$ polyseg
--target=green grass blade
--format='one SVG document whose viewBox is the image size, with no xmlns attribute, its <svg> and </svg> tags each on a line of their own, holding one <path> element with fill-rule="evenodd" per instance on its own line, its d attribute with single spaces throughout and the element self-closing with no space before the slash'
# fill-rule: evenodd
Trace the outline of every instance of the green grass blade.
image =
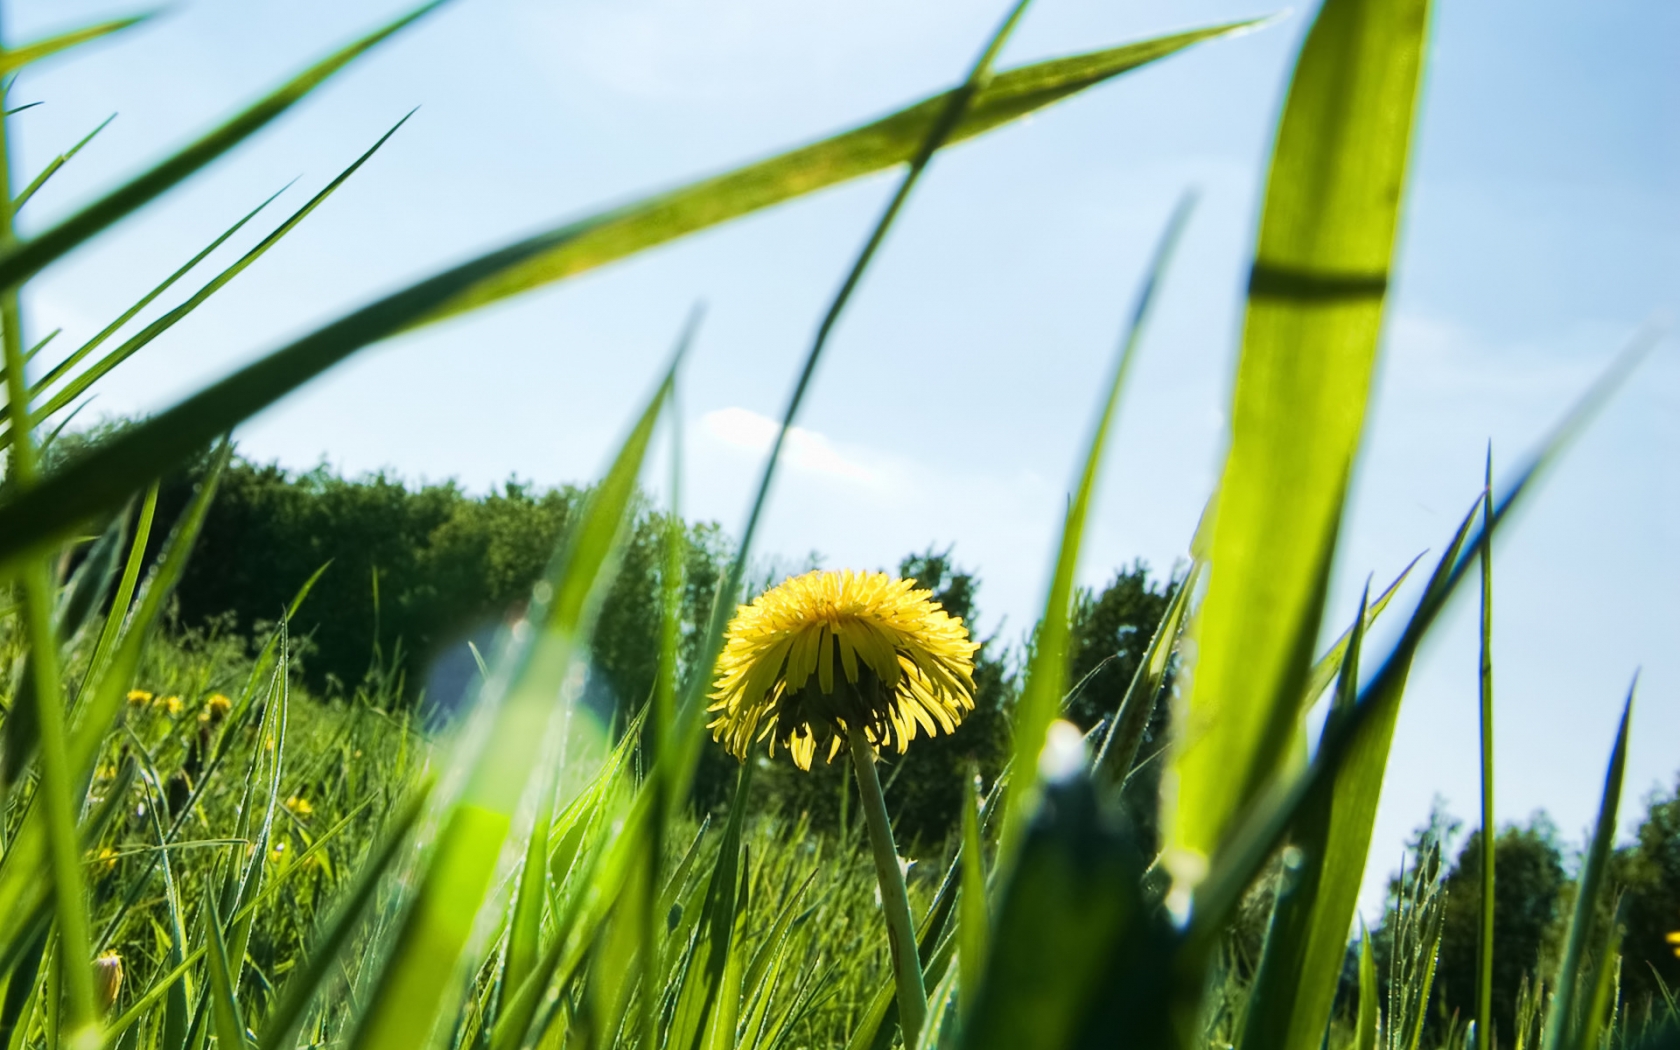
<svg viewBox="0 0 1680 1050">
<path fill-rule="evenodd" d="M 1413 655 L 1470 568 L 1481 545 L 1480 536 L 1466 542 L 1482 501 L 1480 496 L 1436 568 L 1399 640 L 1361 692 L 1360 702 L 1321 744 L 1306 772 L 1286 788 L 1274 788 L 1235 824 L 1236 834 L 1217 859 L 1206 882 L 1197 891 L 1187 954 L 1195 958 L 1213 946 L 1242 894 L 1277 847 L 1307 797 L 1321 781 L 1333 778 L 1359 745 L 1362 735 L 1379 729 L 1398 704 Z M 1487 530 L 1495 533 L 1532 492 L 1561 456 L 1656 345 L 1656 330 L 1643 329 L 1555 426 L 1534 452 L 1504 497 L 1497 501 Z"/>
<path fill-rule="evenodd" d="M 987 905 L 983 847 L 974 777 L 965 778 L 962 823 L 960 914 L 958 928 L 959 990 L 961 1009 L 964 1016 L 971 1016 L 981 996 L 990 932 L 990 921 Z"/>
<path fill-rule="evenodd" d="M 1480 559 L 1481 590 L 1479 684 L 1480 716 L 1481 837 L 1480 920 L 1477 959 L 1477 1010 L 1475 1019 L 1479 1029 L 1479 1050 L 1490 1050 L 1497 1042 L 1492 1013 L 1495 913 L 1495 846 L 1497 835 L 1494 812 L 1493 691 L 1491 648 L 1492 640 L 1492 564 L 1491 560 L 1492 472 L 1490 443 L 1486 462 Z"/>
<path fill-rule="evenodd" d="M 324 58 L 204 136 L 133 179 L 34 237 L 0 252 L 0 288 L 14 288 L 33 275 L 217 159 L 293 106 L 334 74 L 389 37 L 441 5 L 444 0 L 433 0 Z"/>
<path fill-rule="evenodd" d="M 119 585 L 78 693 L 78 703 L 89 682 L 98 680 L 107 659 L 120 634 L 124 619 L 128 613 L 142 568 L 158 501 L 159 487 L 155 483 L 148 488 L 137 521 L 135 534 Z"/>
<path fill-rule="evenodd" d="M 245 1050 L 246 1045 L 244 1020 L 235 993 L 235 980 L 229 960 L 228 950 L 214 891 L 207 886 L 205 901 L 206 942 L 209 948 L 209 982 L 213 1021 L 220 1050 Z"/>
<path fill-rule="evenodd" d="M 1377 1050 L 1380 1015 L 1379 1005 L 1380 987 L 1378 983 L 1374 953 L 1369 932 L 1361 921 L 1359 944 L 1358 979 L 1358 991 L 1359 999 L 1356 1018 L 1354 1050 Z"/>
<path fill-rule="evenodd" d="M 1247 1007 L 1240 1050 L 1316 1050 L 1323 1043 L 1346 951 L 1347 935 L 1354 918 L 1391 741 L 1395 706 L 1385 724 L 1363 737 L 1361 748 L 1302 805 L 1289 834 L 1297 862 L 1284 874 L 1285 888 L 1280 890 Z M 1369 603 L 1369 589 L 1363 595 L 1341 669 L 1326 729 L 1347 716 L 1356 701 L 1359 661 Z"/>
<path fill-rule="evenodd" d="M 1184 717 L 1196 730 L 1179 736 L 1171 771 L 1177 797 L 1168 818 L 1168 868 L 1184 887 L 1195 885 L 1231 829 L 1231 821 L 1272 780 L 1290 749 L 1298 704 L 1312 659 L 1347 483 L 1359 445 L 1399 215 L 1428 19 L 1428 0 L 1329 0 L 1321 7 L 1297 61 L 1273 152 L 1255 257 L 1233 403 L 1231 442 L 1219 488 L 1207 595 L 1199 613 L 1198 660 Z"/>
<path fill-rule="evenodd" d="M 373 849 L 308 954 L 305 963 L 289 978 L 272 1013 L 268 1016 L 259 1045 L 265 1050 L 282 1050 L 293 1045 L 296 1030 L 319 990 L 339 964 L 338 958 L 356 930 L 362 915 L 381 883 L 402 852 L 422 814 L 432 784 L 424 782 L 396 811 L 382 831 L 383 841 Z"/>
<path fill-rule="evenodd" d="M 1038 628 L 1024 686 L 1015 713 L 1011 763 L 1013 772 L 1006 789 L 998 865 L 1007 871 L 1038 798 L 1037 759 L 1066 689 L 1069 663 L 1070 613 L 1075 575 L 1086 522 L 1109 433 L 1118 414 L 1119 402 L 1158 288 L 1194 204 L 1194 195 L 1186 195 L 1178 204 L 1161 237 L 1134 306 L 1088 444 L 1078 485 L 1068 505 L 1044 610 Z"/>
<path fill-rule="evenodd" d="M 1597 1044 L 1586 1041 L 1591 1027 L 1591 1003 L 1579 1003 L 1588 970 L 1590 948 L 1598 941 L 1598 916 L 1606 886 L 1607 872 L 1617 827 L 1634 691 L 1630 686 L 1607 771 L 1603 796 L 1591 843 L 1582 862 L 1574 908 L 1546 1024 L 1542 1050 L 1588 1050 Z"/>
<path fill-rule="evenodd" d="M 59 170 L 72 159 L 114 120 L 117 114 L 113 113 L 64 153 L 58 155 L 46 166 L 14 200 L 13 205 L 14 212 L 25 204 Z"/>
<path fill-rule="evenodd" d="M 878 120 L 754 164 L 570 224 L 544 236 L 553 242 L 547 250 L 455 294 L 425 320 L 450 316 L 575 275 L 667 241 L 815 191 L 913 160 L 931 139 L 962 87 L 927 98 Z M 1046 61 L 1001 72 L 980 88 L 940 144 L 952 144 L 978 136 L 1109 79 L 1202 42 L 1259 24 L 1249 19 L 1168 35 L 1119 47 Z"/>
<path fill-rule="evenodd" d="M 501 695 L 485 694 L 491 719 L 487 739 L 475 759 L 460 795 L 446 813 L 437 846 L 358 1023 L 351 1045 L 359 1050 L 408 1050 L 427 1041 L 445 990 L 451 985 L 484 901 L 518 807 L 556 714 L 555 698 L 587 644 L 600 594 L 611 575 L 611 558 L 635 497 L 641 467 L 682 355 L 681 348 L 642 412 L 559 554 L 549 578 L 534 589 L 526 639 L 499 662 Z"/>
<path fill-rule="evenodd" d="M 255 262 L 290 232 L 368 161 L 412 115 L 412 110 L 334 179 L 265 238 L 187 299 L 125 341 L 72 380 L 32 414 L 32 422 L 36 425 L 69 404 L 124 361 L 172 327 Z"/>
<path fill-rule="evenodd" d="M 1413 652 L 1449 593 L 1463 564 L 1459 556 L 1471 531 L 1480 502 L 1476 505 L 1464 517 L 1436 565 L 1420 601 L 1395 649 L 1366 687 L 1359 701 L 1341 716 L 1326 723 L 1326 732 L 1309 768 L 1286 789 L 1277 788 L 1253 808 L 1252 818 L 1239 821 L 1237 835 L 1217 859 L 1207 880 L 1197 889 L 1189 941 L 1191 955 L 1208 950 L 1222 933 L 1242 895 L 1306 807 L 1353 762 L 1352 752 L 1368 745 L 1367 737 L 1382 737 L 1388 731 Z"/>
<path fill-rule="evenodd" d="M 1180 582 L 1107 729 L 1092 765 L 1099 782 L 1121 784 L 1133 768 L 1173 654 L 1187 622 L 1186 611 L 1205 564 L 1197 558 Z"/>
<path fill-rule="evenodd" d="M 179 463 L 213 436 L 227 431 L 366 346 L 418 324 L 557 280 L 761 207 L 831 184 L 821 176 L 848 157 L 862 158 L 845 177 L 866 174 L 910 159 L 947 103 L 948 95 L 925 101 L 919 109 L 859 131 L 784 163 L 773 198 L 748 207 L 744 198 L 725 208 L 724 203 L 770 178 L 764 170 L 746 169 L 739 184 L 715 179 L 684 192 L 697 217 L 686 225 L 671 226 L 652 203 L 634 205 L 553 230 L 484 255 L 370 304 L 274 352 L 144 422 L 20 496 L 0 502 L 0 569 L 20 552 L 64 533 L 79 522 L 122 501 L 132 491 Z M 1253 24 L 1246 21 L 1024 68 L 1000 75 L 951 134 L 979 133 L 1132 68 L 1201 41 Z M 561 269 L 526 276 L 515 287 L 487 291 L 487 284 L 526 262 L 551 254 L 599 228 L 605 243 L 619 246 L 607 256 L 595 251 Z M 685 711 L 700 694 L 689 689 L 678 720 L 697 723 L 698 712 Z M 623 236 L 626 222 L 636 229 L 664 232 L 640 240 Z M 872 152 L 883 134 L 897 144 L 885 154 Z M 5 279 L 6 258 L 0 255 L 0 279 Z"/>
<path fill-rule="evenodd" d="M 1355 627 L 1351 624 L 1315 663 L 1309 673 L 1307 686 L 1302 695 L 1301 712 L 1303 716 L 1315 704 L 1332 682 L 1338 678 L 1342 660 Z M 1386 608 L 1423 556 L 1421 553 L 1409 563 L 1395 579 L 1371 604 L 1367 611 L 1363 629 L 1367 631 Z"/>
<path fill-rule="evenodd" d="M 552 824 L 552 801 L 554 792 L 551 786 L 539 806 L 532 833 L 529 840 L 511 915 L 502 982 L 505 988 L 518 989 L 534 968 L 539 954 L 543 909 L 547 896 L 549 830 Z"/>
<path fill-rule="evenodd" d="M 8 74 L 30 63 L 73 47 L 131 27 L 149 19 L 152 15 L 148 13 L 95 24 L 16 47 L 0 50 L 0 75 Z"/>
<path fill-rule="evenodd" d="M 284 192 L 284 187 L 242 217 L 162 282 L 148 292 L 117 318 L 52 369 L 31 387 L 31 398 L 38 397 L 59 380 L 164 292 L 182 278 Z M 9 430 L 3 441 L 10 441 Z"/>
</svg>

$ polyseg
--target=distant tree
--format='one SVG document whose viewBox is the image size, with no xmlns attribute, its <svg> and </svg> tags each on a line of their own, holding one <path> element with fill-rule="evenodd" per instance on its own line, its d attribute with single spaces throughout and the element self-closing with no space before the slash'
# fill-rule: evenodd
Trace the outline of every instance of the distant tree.
<svg viewBox="0 0 1680 1050">
<path fill-rule="evenodd" d="M 1659 793 L 1648 799 L 1646 814 L 1639 827 L 1634 844 L 1617 853 L 1613 865 L 1614 884 L 1621 895 L 1624 924 L 1622 983 L 1624 997 L 1629 1003 L 1643 1005 L 1646 1000 L 1662 1001 L 1662 989 L 1680 994 L 1680 945 L 1668 940 L 1670 934 L 1680 930 L 1680 777 L 1673 792 L 1665 796 Z"/>
<path fill-rule="evenodd" d="M 1494 944 L 1492 1002 L 1496 1043 L 1509 1047 L 1514 1026 L 1519 991 L 1524 978 L 1534 979 L 1545 972 L 1549 942 L 1556 936 L 1567 879 L 1556 829 L 1544 813 L 1538 813 L 1525 826 L 1506 825 L 1495 838 Z M 1456 1016 L 1460 1024 L 1474 1016 L 1476 1008 L 1481 910 L 1481 830 L 1472 831 L 1445 878 L 1445 913 L 1435 991 L 1437 1020 Z"/>
</svg>

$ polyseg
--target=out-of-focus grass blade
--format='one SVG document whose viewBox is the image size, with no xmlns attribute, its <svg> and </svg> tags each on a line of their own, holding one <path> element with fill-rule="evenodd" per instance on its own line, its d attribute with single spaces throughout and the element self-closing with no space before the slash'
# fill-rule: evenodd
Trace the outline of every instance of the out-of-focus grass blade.
<svg viewBox="0 0 1680 1050">
<path fill-rule="evenodd" d="M 133 540 L 123 574 L 83 680 L 82 688 L 78 690 L 78 700 L 90 681 L 96 681 L 120 633 L 124 619 L 128 613 L 144 562 L 159 495 L 159 486 L 155 483 L 148 488 L 140 509 Z"/>
<path fill-rule="evenodd" d="M 31 388 L 31 397 L 39 396 L 83 360 L 165 291 L 176 283 L 284 192 L 284 187 L 242 217 L 162 282 L 148 292 L 117 318 L 52 369 Z M 10 441 L 9 430 L 3 441 Z"/>
<path fill-rule="evenodd" d="M 21 207 L 60 169 L 86 146 L 115 119 L 117 114 L 113 113 L 64 153 L 58 155 L 46 166 L 14 200 L 13 205 L 14 212 Z"/>
<path fill-rule="evenodd" d="M 1354 1050 L 1377 1050 L 1378 1028 L 1380 1017 L 1379 1005 L 1380 987 L 1378 983 L 1374 953 L 1369 932 L 1361 921 L 1360 932 L 1358 966 L 1358 992 L 1359 998 L 1356 1018 Z"/>
<path fill-rule="evenodd" d="M 0 252 L 0 288 L 14 288 L 40 270 L 220 157 L 290 108 L 335 73 L 384 40 L 442 4 L 445 0 L 433 0 L 326 57 L 210 132 L 150 169 L 36 236 Z"/>
<path fill-rule="evenodd" d="M 1316 1050 L 1322 1044 L 1346 953 L 1347 933 L 1354 917 L 1383 780 L 1397 705 L 1391 705 L 1387 719 L 1362 739 L 1360 748 L 1303 804 L 1289 833 L 1295 863 L 1287 865 L 1248 1002 L 1239 1050 Z M 1356 701 L 1359 660 L 1369 604 L 1367 587 L 1348 643 L 1325 731 L 1347 716 Z"/>
<path fill-rule="evenodd" d="M 95 24 L 16 47 L 0 50 L 0 75 L 7 74 L 37 60 L 81 44 L 136 25 L 152 17 L 151 13 L 137 15 Z"/>
<path fill-rule="evenodd" d="M 256 261 L 299 224 L 377 152 L 413 114 L 411 110 L 348 167 L 265 238 L 191 296 L 114 349 L 76 377 L 33 413 L 32 422 L 37 424 L 69 404 L 110 371 L 176 324 Z"/>
<path fill-rule="evenodd" d="M 1164 916 L 1142 898 L 1143 861 L 1130 840 L 1101 814 L 1094 789 L 1082 774 L 1046 787 L 1047 803 L 1036 811 L 1011 872 L 1000 872 L 1007 880 L 996 919 L 981 995 L 961 1027 L 961 1050 L 1058 1050 L 1102 1045 L 1171 1046 L 1165 991 L 1169 968 L 1160 964 L 1166 947 L 1157 937 L 1169 931 Z"/>
<path fill-rule="evenodd" d="M 1495 912 L 1495 857 L 1496 831 L 1494 809 L 1493 696 L 1491 647 L 1492 625 L 1492 472 L 1490 443 L 1486 464 L 1483 500 L 1483 522 L 1480 549 L 1481 596 L 1479 682 L 1480 716 L 1481 833 L 1480 924 L 1478 941 L 1477 1004 L 1476 1022 L 1481 1033 L 1480 1046 L 1491 1047 L 1495 1038 L 1492 1012 Z"/>
<path fill-rule="evenodd" d="M 1190 940 L 1196 951 L 1205 950 L 1224 928 L 1223 923 L 1265 861 L 1277 847 L 1304 799 L 1321 780 L 1334 777 L 1364 734 L 1381 725 L 1399 699 L 1412 657 L 1474 560 L 1480 548 L 1480 535 L 1466 543 L 1481 498 L 1466 516 L 1396 644 L 1361 692 L 1361 699 L 1335 733 L 1322 740 L 1311 766 L 1287 788 L 1274 787 L 1235 824 L 1236 833 L 1217 859 L 1205 885 L 1198 887 Z M 1560 420 L 1532 454 L 1505 496 L 1496 502 L 1491 522 L 1483 528 L 1495 533 L 1615 393 L 1658 342 L 1658 329 L 1644 328 Z"/>
<path fill-rule="evenodd" d="M 1024 686 L 1014 716 L 1011 777 L 1006 790 L 998 864 L 1007 873 L 1038 796 L 1037 760 L 1066 688 L 1069 665 L 1070 612 L 1075 575 L 1086 522 L 1109 433 L 1158 287 L 1195 202 L 1193 193 L 1183 196 L 1164 230 L 1137 297 L 1087 448 L 1078 486 L 1069 503 L 1044 610 L 1036 636 Z"/>
<path fill-rule="evenodd" d="M 974 776 L 965 777 L 962 825 L 960 913 L 958 930 L 959 990 L 961 1013 L 971 1017 L 980 998 L 990 932 L 990 921 L 987 907 L 982 838 Z"/>
<path fill-rule="evenodd" d="M 372 851 L 302 964 L 289 978 L 273 1011 L 267 1019 L 259 1045 L 265 1050 L 280 1050 L 291 1045 L 297 1027 L 325 980 L 339 965 L 338 957 L 355 931 L 362 915 L 382 880 L 406 845 L 424 807 L 431 785 L 429 781 L 423 783 L 395 813 L 382 831 L 383 842 Z"/>
<path fill-rule="evenodd" d="M 1349 472 L 1358 449 L 1397 227 L 1428 21 L 1428 0 L 1325 0 L 1299 54 L 1274 147 L 1255 258 L 1233 405 L 1231 442 L 1219 489 L 1207 594 L 1198 616 L 1197 663 L 1169 777 L 1167 868 L 1183 886 L 1194 886 L 1231 830 L 1231 822 L 1274 777 L 1288 752 L 1319 626 Z"/>
<path fill-rule="evenodd" d="M 667 1043 L 671 1050 L 699 1050 L 712 1024 L 734 938 L 736 907 L 739 897 L 741 838 L 754 766 L 753 762 L 742 763 L 728 818 L 719 845 L 717 859 L 707 881 L 705 904 L 700 919 L 699 941 L 677 997 Z"/>
<path fill-rule="evenodd" d="M 527 630 L 533 636 L 509 652 L 503 696 L 485 696 L 493 704 L 489 732 L 458 799 L 450 806 L 433 856 L 400 927 L 383 971 L 376 980 L 350 1045 L 360 1050 L 408 1050 L 427 1041 L 445 991 L 454 979 L 520 803 L 556 713 L 555 699 L 588 641 L 603 584 L 611 575 L 611 557 L 637 491 L 637 480 L 656 423 L 667 400 L 684 343 L 587 504 L 581 521 L 568 537 L 549 577 L 535 588 Z"/>
<path fill-rule="evenodd" d="M 1624 771 L 1634 689 L 1630 686 L 1607 771 L 1604 790 L 1593 838 L 1582 864 L 1575 903 L 1545 1029 L 1542 1050 L 1584 1050 L 1597 1045 L 1596 1039 L 1589 1042 L 1593 1027 L 1591 989 L 1584 989 L 1590 950 L 1600 938 L 1597 930 L 1607 871 L 1614 840 Z M 1585 1005 L 1579 1001 L 1584 990 L 1589 998 Z"/>
<path fill-rule="evenodd" d="M 663 242 L 826 187 L 913 160 L 951 104 L 954 91 L 938 94 L 873 122 L 763 161 L 555 230 L 552 248 L 454 295 L 426 320 L 456 314 L 582 272 Z M 1119 47 L 1042 62 L 997 73 L 967 104 L 965 113 L 939 144 L 947 145 L 975 137 L 1101 82 L 1204 41 L 1257 25 L 1253 19 L 1168 35 Z"/>
<path fill-rule="evenodd" d="M 1205 564 L 1197 558 L 1179 584 L 1108 727 L 1093 763 L 1093 769 L 1099 782 L 1120 783 L 1132 770 L 1173 653 L 1187 620 L 1185 613 Z"/>
<path fill-rule="evenodd" d="M 215 435 L 225 432 L 362 348 L 415 325 L 566 277 L 758 208 L 910 159 L 948 100 L 941 95 L 895 117 L 738 173 L 567 225 L 492 252 L 377 301 L 273 353 L 130 430 L 64 470 L 44 479 L 27 494 L 0 503 L 0 565 L 119 501 L 182 460 Z M 1130 69 L 1204 40 L 1254 24 L 1244 21 L 1017 69 L 998 76 L 952 133 L 960 138 L 977 134 Z M 518 280 L 490 287 L 519 265 L 558 253 L 591 234 L 590 249 Z M 666 212 L 679 197 L 689 221 L 675 224 Z M 0 256 L 0 284 L 7 280 L 7 256 Z"/>
</svg>

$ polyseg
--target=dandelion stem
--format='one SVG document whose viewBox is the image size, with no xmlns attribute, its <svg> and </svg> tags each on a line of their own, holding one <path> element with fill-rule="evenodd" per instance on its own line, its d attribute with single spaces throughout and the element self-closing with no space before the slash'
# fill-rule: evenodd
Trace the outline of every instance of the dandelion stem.
<svg viewBox="0 0 1680 1050">
<path fill-rule="evenodd" d="M 848 726 L 846 733 L 855 770 L 872 848 L 893 959 L 900 1024 L 905 1050 L 914 1050 L 925 1016 L 927 999 L 903 871 L 900 867 L 880 782 L 876 773 L 874 752 L 860 727 Z"/>
</svg>

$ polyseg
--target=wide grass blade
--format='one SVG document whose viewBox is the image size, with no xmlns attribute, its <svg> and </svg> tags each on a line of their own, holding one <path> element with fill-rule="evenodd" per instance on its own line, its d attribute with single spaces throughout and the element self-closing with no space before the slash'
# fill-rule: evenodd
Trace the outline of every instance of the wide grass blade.
<svg viewBox="0 0 1680 1050">
<path fill-rule="evenodd" d="M 567 225 L 492 252 L 392 294 L 278 350 L 130 430 L 20 496 L 0 502 L 0 570 L 22 551 L 63 533 L 174 466 L 215 435 L 228 431 L 362 348 L 421 323 L 576 274 L 643 249 L 837 182 L 911 160 L 949 104 L 949 92 L 883 121 L 737 173 Z M 968 138 L 1191 44 L 1254 24 L 1245 21 L 1030 66 L 1000 74 L 949 134 Z M 495 287 L 519 266 L 563 252 L 581 252 Z M 685 221 L 672 222 L 666 210 L 680 200 Z M 8 279 L 6 257 L 0 254 L 0 283 Z M 589 251 L 567 247 L 587 243 Z"/>
<path fill-rule="evenodd" d="M 0 75 L 8 74 L 30 63 L 73 47 L 125 29 L 141 23 L 152 17 L 151 12 L 91 25 L 16 47 L 0 50 Z"/>
<path fill-rule="evenodd" d="M 1070 613 L 1075 577 L 1085 526 L 1108 437 L 1118 413 L 1119 402 L 1157 291 L 1194 204 L 1194 195 L 1186 195 L 1178 204 L 1161 237 L 1138 294 L 1087 448 L 1080 478 L 1067 509 L 1044 611 L 1038 626 L 1026 679 L 1014 716 L 1012 771 L 1006 790 L 998 864 L 1007 872 L 1038 798 L 1037 761 L 1051 723 L 1056 717 L 1066 688 L 1069 665 Z"/>
<path fill-rule="evenodd" d="M 1618 824 L 1618 815 L 1635 687 L 1630 686 L 1607 771 L 1604 790 L 1591 844 L 1582 862 L 1573 911 L 1545 1029 L 1542 1050 L 1590 1050 L 1597 1045 L 1592 986 L 1588 987 L 1591 949 L 1606 939 L 1599 925 L 1608 868 Z M 1598 966 L 1608 966 L 1609 960 L 1600 957 Z"/>
<path fill-rule="evenodd" d="M 359 1050 L 407 1050 L 427 1041 L 446 990 L 451 986 L 512 827 L 512 821 L 556 719 L 562 687 L 587 646 L 600 596 L 612 574 L 612 556 L 633 504 L 641 467 L 682 355 L 681 348 L 643 410 L 556 559 L 549 578 L 536 586 L 522 640 L 518 631 L 481 697 L 490 712 L 488 735 L 473 763 L 460 795 L 447 810 L 435 850 L 360 1019 L 351 1045 Z"/>
<path fill-rule="evenodd" d="M 1317 635 L 1348 479 L 1359 446 L 1399 216 L 1428 19 L 1428 0 L 1325 0 L 1306 39 L 1294 72 L 1271 159 L 1233 401 L 1231 442 L 1219 488 L 1207 595 L 1199 613 L 1198 658 L 1169 776 L 1168 868 L 1185 888 L 1195 886 L 1231 830 L 1233 820 L 1272 781 L 1288 754 Z"/>
<path fill-rule="evenodd" d="M 16 243 L 0 253 L 0 288 L 15 288 L 31 276 L 197 172 L 267 125 L 352 61 L 445 2 L 433 0 L 322 59 L 218 127 L 148 170 L 29 240 Z"/>
</svg>

